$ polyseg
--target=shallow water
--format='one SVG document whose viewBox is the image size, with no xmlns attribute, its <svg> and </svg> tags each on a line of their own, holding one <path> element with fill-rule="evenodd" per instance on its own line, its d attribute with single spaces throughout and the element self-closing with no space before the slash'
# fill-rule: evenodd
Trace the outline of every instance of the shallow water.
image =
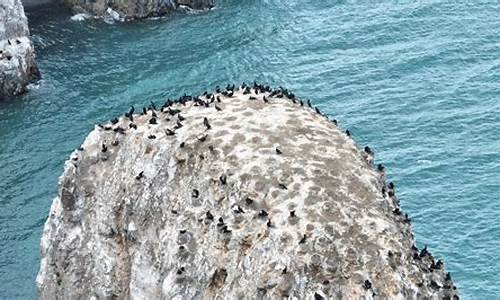
<svg viewBox="0 0 500 300">
<path fill-rule="evenodd" d="M 419 246 L 427 245 L 436 258 L 444 258 L 464 299 L 500 299 L 500 289 L 496 277 L 500 272 L 500 217 L 500 135 L 500 1 L 337 1 L 287 0 L 235 1 L 219 0 L 217 9 L 200 15 L 176 15 L 166 19 L 109 25 L 99 21 L 72 22 L 67 11 L 52 9 L 29 14 L 43 80 L 21 99 L 0 103 L 0 298 L 35 298 L 36 290 L 34 282 L 39 262 L 39 242 L 44 222 L 57 191 L 57 180 L 63 169 L 63 163 L 73 149 L 78 147 L 95 123 L 102 122 L 128 110 L 129 105 L 141 106 L 153 101 L 160 103 L 168 96 L 177 97 L 185 92 L 196 93 L 230 82 L 257 81 L 289 87 L 302 97 L 308 98 L 350 130 L 360 145 L 368 144 L 376 151 L 377 161 L 386 164 L 389 176 L 397 185 L 403 208 L 413 219 L 414 229 Z"/>
</svg>

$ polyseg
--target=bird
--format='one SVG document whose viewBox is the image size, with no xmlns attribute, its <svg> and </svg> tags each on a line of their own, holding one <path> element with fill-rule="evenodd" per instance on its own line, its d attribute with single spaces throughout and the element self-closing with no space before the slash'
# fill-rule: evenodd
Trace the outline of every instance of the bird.
<svg viewBox="0 0 500 300">
<path fill-rule="evenodd" d="M 287 186 L 285 184 L 281 183 L 279 183 L 279 187 L 285 190 L 287 190 Z"/>
<path fill-rule="evenodd" d="M 244 211 L 239 205 L 235 204 L 232 207 L 232 211 L 235 213 L 239 214 L 240 213 L 245 213 Z"/>
<path fill-rule="evenodd" d="M 287 274 L 287 267 L 286 267 L 282 270 L 282 274 Z"/>
<path fill-rule="evenodd" d="M 203 121 L 205 126 L 207 130 L 210 130 L 211 128 L 211 126 L 207 118 L 205 117 L 204 116 L 204 121 Z"/>
<path fill-rule="evenodd" d="M 273 225 L 271 219 L 268 219 L 267 224 L 266 224 L 268 228 L 269 226 L 269 228 L 273 227 Z"/>
<path fill-rule="evenodd" d="M 305 104 L 304 103 L 301 99 L 299 102 L 301 107 Z"/>
<path fill-rule="evenodd" d="M 129 126 L 129 128 L 137 129 L 137 125 L 133 123 L 130 123 Z"/>
<path fill-rule="evenodd" d="M 142 171 L 134 178 L 137 180 L 139 180 L 143 178 L 144 176 L 144 171 Z"/>
<path fill-rule="evenodd" d="M 267 96 L 263 96 L 263 100 L 265 103 L 269 103 L 269 100 L 265 97 Z"/>
<path fill-rule="evenodd" d="M 105 151 L 106 153 L 108 149 L 107 146 L 103 143 L 101 148 L 101 152 L 105 153 Z"/>
<path fill-rule="evenodd" d="M 10 40 L 9 38 L 8 43 L 10 45 L 12 45 Z"/>
<path fill-rule="evenodd" d="M 218 111 L 222 111 L 222 108 L 220 107 L 216 104 L 214 105 L 216 110 Z"/>
<path fill-rule="evenodd" d="M 206 140 L 208 136 L 206 134 L 202 136 L 197 138 L 200 142 L 202 142 L 206 141 Z"/>
<path fill-rule="evenodd" d="M 314 300 L 324 300 L 325 298 L 318 293 L 316 291 L 314 295 Z"/>
<path fill-rule="evenodd" d="M 206 214 L 206 218 L 210 220 L 213 220 L 214 218 L 214 217 L 209 210 L 208 212 L 207 210 Z"/>
<path fill-rule="evenodd" d="M 175 124 L 174 129 L 178 129 L 184 126 L 183 125 L 178 119 L 176 122 L 176 126 Z"/>
<path fill-rule="evenodd" d="M 157 118 L 153 117 L 149 120 L 149 124 L 158 124 L 156 119 Z"/>
<path fill-rule="evenodd" d="M 367 145 L 364 149 L 364 151 L 368 154 L 372 154 L 372 151 L 370 147 L 368 146 Z"/>
<path fill-rule="evenodd" d="M 352 136 L 351 135 L 350 131 L 348 130 L 345 131 L 345 132 L 348 137 Z"/>
<path fill-rule="evenodd" d="M 312 106 L 311 102 L 308 98 L 307 103 L 307 104 L 311 109 Z"/>
<path fill-rule="evenodd" d="M 275 149 L 277 154 L 280 155 L 282 154 L 282 151 L 278 148 Z"/>
<path fill-rule="evenodd" d="M 226 185 L 227 183 L 227 179 L 226 174 L 225 176 L 224 174 L 220 176 L 219 179 L 222 185 Z"/>
<path fill-rule="evenodd" d="M 306 234 L 305 233 L 301 239 L 300 238 L 299 244 L 304 244 L 305 243 L 307 238 Z"/>
<path fill-rule="evenodd" d="M 365 280 L 363 284 L 363 288 L 367 290 L 372 288 L 372 284 L 368 279 L 366 280 Z"/>
<path fill-rule="evenodd" d="M 171 136 L 175 135 L 175 132 L 167 128 L 165 131 L 165 132 L 167 136 Z"/>
<path fill-rule="evenodd" d="M 267 217 L 268 215 L 268 214 L 265 210 L 261 210 L 258 215 L 260 217 Z"/>
<path fill-rule="evenodd" d="M 183 121 L 185 120 L 185 116 L 184 118 L 181 114 L 178 114 L 178 120 L 182 122 Z"/>
<path fill-rule="evenodd" d="M 16 39 L 16 43 L 19 44 L 21 44 L 21 41 L 18 39 Z"/>
<path fill-rule="evenodd" d="M 290 211 L 290 217 L 296 217 L 295 211 L 293 210 L 294 211 Z"/>
<path fill-rule="evenodd" d="M 246 197 L 245 202 L 247 205 L 252 205 L 253 204 L 253 200 L 249 197 Z"/>
<path fill-rule="evenodd" d="M 151 135 L 148 136 L 149 139 L 156 139 L 156 136 L 151 134 Z"/>
<path fill-rule="evenodd" d="M 425 247 L 421 250 L 419 255 L 421 258 L 427 256 L 429 253 L 427 249 L 427 246 L 423 246 Z"/>
<path fill-rule="evenodd" d="M 198 198 L 199 196 L 199 191 L 197 189 L 193 189 L 193 190 L 191 194 L 192 197 L 194 198 Z"/>
<path fill-rule="evenodd" d="M 183 148 L 185 146 L 185 142 L 181 142 L 179 146 L 181 148 Z"/>
<path fill-rule="evenodd" d="M 380 172 L 384 172 L 385 168 L 383 164 L 378 164 L 377 166 L 377 170 Z"/>
<path fill-rule="evenodd" d="M 114 125 L 118 123 L 119 122 L 118 118 L 115 118 L 111 120 L 111 123 Z"/>
<path fill-rule="evenodd" d="M 318 107 L 315 107 L 316 114 L 317 113 L 321 115 L 321 113 Z"/>
</svg>

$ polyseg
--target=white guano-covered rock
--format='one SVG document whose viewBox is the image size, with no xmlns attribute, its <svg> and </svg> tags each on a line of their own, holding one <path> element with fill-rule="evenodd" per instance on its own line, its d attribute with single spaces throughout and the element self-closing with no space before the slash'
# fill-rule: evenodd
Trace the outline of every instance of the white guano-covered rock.
<svg viewBox="0 0 500 300">
<path fill-rule="evenodd" d="M 34 48 L 32 43 L 29 38 L 29 33 L 28 24 L 21 1 L 19 0 L 2 0 L 0 4 L 0 100 L 3 98 L 24 93 L 26 90 L 26 86 L 32 81 L 39 79 L 39 72 L 35 62 Z"/>
<path fill-rule="evenodd" d="M 133 115 L 133 122 L 125 116 L 94 129 L 66 163 L 58 197 L 54 199 L 41 242 L 41 265 L 37 280 L 40 299 L 98 299 L 114 297 L 121 299 L 276 299 L 284 298 L 307 299 L 452 299 L 457 295 L 451 279 L 446 277 L 443 263 L 434 259 L 429 252 L 412 249 L 414 242 L 410 223 L 399 210 L 393 187 L 385 184 L 382 172 L 373 168 L 351 138 L 339 130 L 334 123 L 287 92 L 256 91 L 253 87 L 249 92 L 238 90 L 200 97 L 197 102 L 187 101 Z"/>
</svg>

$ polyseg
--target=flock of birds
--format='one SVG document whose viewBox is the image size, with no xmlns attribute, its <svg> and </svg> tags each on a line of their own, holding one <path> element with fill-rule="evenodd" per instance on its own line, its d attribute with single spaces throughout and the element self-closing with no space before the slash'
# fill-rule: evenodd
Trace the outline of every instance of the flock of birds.
<svg viewBox="0 0 500 300">
<path fill-rule="evenodd" d="M 303 107 L 308 107 L 320 115 L 325 117 L 337 127 L 337 120 L 331 120 L 308 100 L 304 102 L 296 97 L 294 93 L 282 87 L 276 89 L 254 82 L 252 86 L 244 83 L 240 86 L 228 85 L 223 89 L 217 86 L 214 93 L 205 92 L 199 96 L 184 95 L 173 101 L 169 99 L 158 109 L 153 102 L 147 107 L 143 107 L 140 115 L 149 117 L 148 124 L 157 125 L 160 114 L 166 114 L 169 121 L 175 121 L 175 125 L 165 130 L 166 136 L 172 136 L 176 134 L 176 130 L 184 126 L 181 107 L 192 101 L 195 106 L 208 108 L 213 106 L 218 112 L 222 110 L 220 104 L 224 98 L 233 98 L 236 90 L 247 96 L 249 101 L 262 101 L 266 103 L 271 103 L 272 98 L 283 98 Z M 383 198 L 389 200 L 394 207 L 393 214 L 404 223 L 410 224 L 411 220 L 407 214 L 403 214 L 400 207 L 400 203 L 395 192 L 395 186 L 393 182 L 385 183 L 385 168 L 383 164 L 374 165 L 374 151 L 367 145 L 362 153 L 369 166 L 375 168 L 379 173 L 384 183 L 381 191 Z M 410 251 L 414 260 L 421 262 L 422 269 L 426 272 L 431 272 L 444 268 L 441 260 L 436 261 L 426 246 L 420 250 L 413 244 Z M 119 134 L 126 134 L 127 130 L 137 129 L 134 114 L 136 109 L 132 106 L 129 111 L 125 113 L 123 117 L 128 120 L 128 129 L 118 126 L 120 120 L 116 118 L 106 125 L 98 124 L 99 129 L 106 131 L 113 131 Z M 429 286 L 436 290 L 443 289 L 457 289 L 452 284 L 450 272 L 445 275 L 445 283 L 442 287 L 432 279 Z M 231 230 L 222 217 L 219 216 L 217 226 L 222 234 L 231 234 Z M 267 228 L 273 228 L 274 224 L 269 216 L 268 211 L 260 210 L 258 217 L 267 220 Z M 367 279 L 361 283 L 364 290 L 372 290 L 375 295 L 371 281 Z M 245 213 L 242 207 L 236 204 L 231 207 L 233 214 L 241 214 Z M 205 215 L 205 219 L 212 223 L 216 217 L 208 210 Z M 212 127 L 208 118 L 204 117 L 203 122 L 205 128 L 208 132 Z M 225 175 L 221 175 L 219 179 L 221 185 L 227 185 L 227 179 Z M 192 189 L 191 197 L 198 198 L 201 193 L 196 189 Z M 297 244 L 303 244 L 307 242 L 308 237 L 305 233 Z M 108 152 L 108 146 L 104 142 L 100 147 L 103 153 Z M 144 177 L 144 172 L 140 172 L 134 179 L 141 181 Z M 207 139 L 207 133 L 197 138 L 201 143 Z M 245 202 L 250 208 L 254 200 L 247 197 Z M 298 218 L 296 211 L 290 211 L 289 218 Z M 282 155 L 283 149 L 275 148 L 276 155 Z M 316 300 L 325 299 L 317 292 L 314 296 Z M 183 267 L 176 272 L 179 276 L 185 272 Z M 391 258 L 396 255 L 389 250 L 387 257 Z M 347 129 L 344 133 L 351 138 L 351 132 Z M 117 146 L 119 141 L 114 141 L 110 145 Z M 280 183 L 280 188 L 287 189 L 286 185 Z M 148 139 L 155 139 L 156 135 L 149 135 Z M 184 246 L 179 246 L 181 251 L 185 250 Z M 179 146 L 184 148 L 184 141 Z M 459 299 L 455 294 L 452 299 Z M 286 267 L 282 273 L 287 272 Z M 186 231 L 181 231 L 181 236 Z M 80 147 L 78 151 L 84 151 Z M 418 286 L 423 286 L 423 282 Z"/>
</svg>

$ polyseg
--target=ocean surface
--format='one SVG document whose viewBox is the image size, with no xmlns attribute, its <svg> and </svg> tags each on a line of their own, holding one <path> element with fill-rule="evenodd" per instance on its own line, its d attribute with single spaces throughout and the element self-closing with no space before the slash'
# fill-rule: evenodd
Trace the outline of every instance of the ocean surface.
<svg viewBox="0 0 500 300">
<path fill-rule="evenodd" d="M 168 18 L 121 24 L 109 24 L 95 20 L 80 22 L 71 21 L 69 11 L 55 7 L 28 13 L 43 79 L 24 96 L 0 104 L 0 299 L 30 299 L 36 297 L 35 277 L 39 266 L 39 242 L 52 200 L 56 196 L 58 178 L 71 151 L 79 146 L 96 122 L 104 122 L 128 110 L 130 104 L 137 107 L 187 93 L 198 93 L 228 83 L 257 81 L 291 88 L 299 97 L 309 98 L 325 112 L 339 120 L 342 128 L 349 129 L 360 146 L 369 145 L 376 151 L 376 161 L 386 164 L 389 178 L 396 183 L 403 210 L 412 216 L 418 246 L 427 245 L 435 257 L 444 259 L 464 299 L 500 299 L 500 285 L 497 278 L 500 273 L 500 77 L 500 1 L 375 1 L 261 0 L 254 1 L 218 0 L 217 8 L 209 12 L 195 15 L 178 13 Z"/>
</svg>

